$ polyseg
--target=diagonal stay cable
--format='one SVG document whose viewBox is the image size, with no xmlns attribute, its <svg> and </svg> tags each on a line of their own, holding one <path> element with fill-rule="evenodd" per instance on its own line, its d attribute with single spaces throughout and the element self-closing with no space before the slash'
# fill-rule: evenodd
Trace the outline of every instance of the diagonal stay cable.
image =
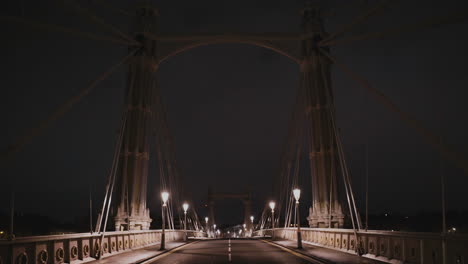
<svg viewBox="0 0 468 264">
<path fill-rule="evenodd" d="M 319 45 L 323 44 L 321 43 L 326 43 L 334 39 L 339 36 L 344 34 L 350 31 L 356 26 L 363 23 L 369 18 L 374 15 L 386 8 L 391 1 L 392 3 L 392 0 L 384 0 L 384 1 L 369 9 L 363 14 L 357 16 L 354 20 L 349 23 L 345 24 L 341 29 L 334 33 L 329 36 L 320 42 Z"/>
<path fill-rule="evenodd" d="M 430 18 L 422 21 L 407 25 L 403 25 L 396 27 L 383 30 L 383 31 L 364 34 L 341 39 L 337 40 L 328 41 L 320 44 L 319 46 L 333 46 L 341 44 L 346 44 L 358 41 L 372 39 L 376 39 L 399 35 L 400 34 L 416 32 L 422 30 L 443 25 L 456 23 L 464 21 L 468 18 L 468 8 L 463 10 L 457 11 L 440 17 Z"/>
<path fill-rule="evenodd" d="M 117 68 L 128 60 L 139 49 L 135 49 L 127 55 L 121 60 L 115 64 L 106 71 L 100 75 L 90 83 L 90 85 L 83 89 L 76 95 L 73 96 L 66 101 L 62 104 L 51 114 L 45 119 L 38 123 L 36 126 L 25 132 L 23 136 L 17 140 L 14 144 L 10 145 L 6 151 L 1 155 L 0 160 L 3 164 L 5 162 L 24 147 L 28 143 L 35 137 L 39 135 L 46 129 L 50 126 L 50 124 L 62 116 L 68 111 L 83 98 L 91 92 L 99 83 L 105 79 L 114 72 Z"/>
<path fill-rule="evenodd" d="M 38 21 L 30 20 L 18 17 L 12 16 L 0 16 L 0 20 L 4 20 L 12 22 L 18 23 L 39 29 L 51 31 L 56 31 L 71 34 L 77 36 L 84 37 L 90 39 L 104 41 L 108 41 L 120 44 L 127 45 L 135 45 L 135 42 L 132 42 L 111 37 L 107 36 L 99 35 L 87 32 L 80 31 L 73 28 L 66 27 L 58 25 L 50 24 Z"/>
<path fill-rule="evenodd" d="M 140 44 L 137 42 L 129 36 L 114 26 L 106 22 L 101 18 L 100 18 L 87 9 L 82 7 L 72 0 L 62 0 L 62 1 L 71 6 L 78 12 L 83 14 L 88 17 L 91 21 L 108 29 L 114 33 L 122 38 L 135 44 Z"/>
<path fill-rule="evenodd" d="M 439 151 L 448 159 L 453 161 L 468 174 L 468 160 L 462 154 L 457 152 L 441 142 L 439 137 L 434 134 L 409 114 L 403 111 L 386 96 L 382 92 L 371 86 L 369 82 L 365 79 L 354 72 L 347 66 L 336 61 L 337 60 L 325 51 L 321 49 L 319 50 L 346 74 L 352 79 L 358 83 L 372 95 L 382 104 L 387 108 L 398 115 L 399 118 L 405 123 L 414 129 L 418 134 Z"/>
</svg>

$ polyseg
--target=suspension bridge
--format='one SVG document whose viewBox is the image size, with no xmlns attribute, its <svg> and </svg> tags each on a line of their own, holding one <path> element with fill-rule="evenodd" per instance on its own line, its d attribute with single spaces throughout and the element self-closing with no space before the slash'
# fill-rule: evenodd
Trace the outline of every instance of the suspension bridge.
<svg viewBox="0 0 468 264">
<path fill-rule="evenodd" d="M 460 22 L 468 17 L 467 9 L 411 24 L 351 37 L 343 36 L 389 6 L 392 1 L 380 1 L 334 33 L 327 33 L 319 6 L 308 5 L 301 11 L 302 21 L 301 30 L 296 32 L 250 33 L 160 33 L 158 29 L 158 9 L 149 3 L 139 5 L 132 11 L 112 8 L 133 21 L 131 32 L 126 33 L 98 16 L 91 10 L 80 5 L 78 1 L 64 0 L 76 12 L 111 34 L 105 36 L 68 27 L 12 16 L 0 16 L 2 22 L 19 24 L 39 30 L 51 31 L 128 47 L 128 53 L 92 81 L 89 85 L 63 103 L 45 119 L 18 138 L 1 156 L 2 165 L 7 166 L 19 152 L 95 89 L 121 66 L 127 65 L 125 99 L 106 186 L 99 214 L 89 233 L 19 237 L 14 236 L 13 218 L 8 234 L 0 242 L 0 263 L 175 263 L 179 261 L 186 263 L 332 263 L 468 263 L 468 236 L 448 233 L 444 221 L 442 233 L 426 233 L 367 230 L 367 215 L 362 219 L 353 190 L 349 168 L 336 118 L 331 70 L 340 70 L 396 116 L 452 164 L 468 173 L 468 159 L 444 143 L 438 136 L 411 115 L 401 109 L 366 79 L 335 57 L 331 51 L 333 46 L 371 39 L 389 37 L 433 27 Z M 180 53 L 199 47 L 223 43 L 241 43 L 265 48 L 282 55 L 298 65 L 300 82 L 281 162 L 281 171 L 277 178 L 276 198 L 266 205 L 258 220 L 253 218 L 251 193 L 222 193 L 208 190 L 209 215 L 201 217 L 190 203 L 183 204 L 181 177 L 177 164 L 173 137 L 168 125 L 166 110 L 155 75 L 161 63 Z M 154 220 L 147 204 L 149 161 L 153 157 L 157 160 L 160 180 L 162 221 L 160 229 L 155 230 L 150 228 Z M 237 226 L 223 229 L 218 228 L 214 208 L 215 201 L 224 199 L 240 199 L 244 206 L 244 222 Z M 299 215 L 300 190 L 299 169 L 306 166 L 310 169 L 312 201 L 308 215 Z M 301 225 L 306 220 L 307 227 Z"/>
</svg>

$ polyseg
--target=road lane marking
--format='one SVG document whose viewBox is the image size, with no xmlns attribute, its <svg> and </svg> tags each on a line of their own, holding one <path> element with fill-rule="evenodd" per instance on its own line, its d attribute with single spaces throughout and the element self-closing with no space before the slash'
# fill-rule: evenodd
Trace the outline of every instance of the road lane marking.
<svg viewBox="0 0 468 264">
<path fill-rule="evenodd" d="M 178 247 L 170 250 L 166 252 L 149 259 L 142 262 L 136 262 L 139 264 L 148 264 L 158 260 L 161 258 L 165 257 L 175 252 L 188 246 L 200 242 L 198 241 L 193 241 L 195 242 L 188 243 L 184 245 Z"/>
<path fill-rule="evenodd" d="M 298 253 L 285 247 L 272 242 L 260 239 L 262 242 L 272 245 L 281 249 L 291 254 L 308 261 L 315 264 L 328 264 L 328 263 L 318 260 L 303 254 Z"/>
<path fill-rule="evenodd" d="M 231 241 L 232 240 L 228 239 L 228 253 L 229 251 L 228 256 L 228 261 L 230 262 L 232 261 L 231 254 Z"/>
</svg>

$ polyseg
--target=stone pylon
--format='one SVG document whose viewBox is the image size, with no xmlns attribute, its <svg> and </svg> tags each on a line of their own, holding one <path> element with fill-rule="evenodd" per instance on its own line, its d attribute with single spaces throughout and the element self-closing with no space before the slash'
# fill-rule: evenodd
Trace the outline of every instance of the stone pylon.
<svg viewBox="0 0 468 264">
<path fill-rule="evenodd" d="M 337 192 L 338 153 L 334 135 L 334 103 L 331 82 L 330 61 L 320 51 L 317 43 L 326 36 L 318 7 L 308 6 L 303 10 L 303 29 L 306 37 L 302 43 L 301 84 L 305 105 L 305 113 L 308 130 L 307 135 L 309 143 L 309 158 L 311 167 L 312 187 L 312 205 L 309 210 L 308 222 L 311 227 L 334 227 L 342 227 L 344 223 L 344 216 Z"/>
<path fill-rule="evenodd" d="M 127 85 L 125 97 L 125 105 L 127 112 L 126 126 L 125 126 L 117 179 L 118 208 L 114 220 L 116 230 L 128 230 L 149 229 L 152 220 L 147 207 L 147 184 L 149 155 L 149 139 L 153 117 L 153 107 L 156 96 L 156 72 L 158 64 L 156 53 L 156 41 L 145 38 L 145 32 L 156 34 L 158 11 L 152 7 L 145 4 L 137 8 L 133 25 L 134 39 L 141 44 L 128 63 Z M 130 53 L 136 47 L 130 47 Z"/>
</svg>

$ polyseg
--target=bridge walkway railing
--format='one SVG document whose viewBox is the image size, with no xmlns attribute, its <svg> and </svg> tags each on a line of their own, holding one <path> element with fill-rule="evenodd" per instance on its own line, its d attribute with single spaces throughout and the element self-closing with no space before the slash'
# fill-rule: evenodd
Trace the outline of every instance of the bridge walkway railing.
<svg viewBox="0 0 468 264">
<path fill-rule="evenodd" d="M 443 247 L 445 247 L 446 259 L 446 264 L 468 264 L 468 236 L 459 234 L 448 234 L 444 236 L 438 233 L 403 232 L 370 230 L 357 232 L 357 239 L 352 229 L 318 228 L 301 228 L 302 242 L 352 254 L 360 254 L 364 257 L 390 263 L 434 264 L 442 264 L 442 257 Z M 296 228 L 274 228 L 274 238 L 278 239 L 297 240 L 297 232 Z M 272 236 L 272 229 L 256 230 L 252 235 L 259 237 Z"/>
<path fill-rule="evenodd" d="M 106 232 L 104 239 L 100 244 L 101 235 L 97 233 L 82 233 L 24 237 L 18 237 L 13 240 L 0 240 L 0 264 L 13 263 L 23 264 L 24 263 L 35 263 L 39 264 L 50 263 L 81 263 L 96 260 L 102 248 L 102 257 L 110 256 L 137 249 L 159 244 L 161 240 L 161 230 L 134 230 L 132 231 L 124 231 Z M 166 230 L 165 241 L 183 241 L 185 234 L 185 230 Z M 187 230 L 188 237 L 206 237 L 205 232 Z"/>
</svg>

